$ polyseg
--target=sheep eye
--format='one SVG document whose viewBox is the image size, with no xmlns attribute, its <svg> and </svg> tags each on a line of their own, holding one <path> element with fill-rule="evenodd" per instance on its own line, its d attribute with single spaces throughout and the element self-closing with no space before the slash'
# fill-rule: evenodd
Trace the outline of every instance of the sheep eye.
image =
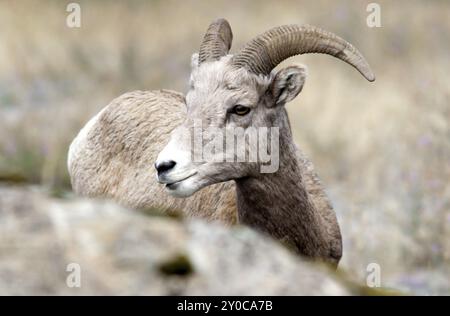
<svg viewBox="0 0 450 316">
<path fill-rule="evenodd" d="M 243 116 L 249 113 L 251 109 L 249 107 L 241 105 L 237 105 L 232 109 L 232 113 L 242 116 Z"/>
</svg>

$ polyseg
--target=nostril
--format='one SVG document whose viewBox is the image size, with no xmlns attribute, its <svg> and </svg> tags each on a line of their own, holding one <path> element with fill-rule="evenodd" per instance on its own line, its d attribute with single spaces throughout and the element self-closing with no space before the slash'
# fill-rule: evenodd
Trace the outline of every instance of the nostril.
<svg viewBox="0 0 450 316">
<path fill-rule="evenodd" d="M 155 163 L 155 167 L 158 173 L 162 173 L 171 169 L 176 165 L 176 162 L 172 160 L 167 160 L 169 161 L 164 161 Z"/>
</svg>

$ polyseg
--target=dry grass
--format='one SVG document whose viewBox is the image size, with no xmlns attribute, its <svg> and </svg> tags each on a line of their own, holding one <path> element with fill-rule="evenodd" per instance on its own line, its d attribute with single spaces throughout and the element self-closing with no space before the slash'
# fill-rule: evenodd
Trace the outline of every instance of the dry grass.
<svg viewBox="0 0 450 316">
<path fill-rule="evenodd" d="M 365 23 L 367 1 L 227 1 L 122 1 L 79 1 L 82 8 L 82 28 L 67 29 L 65 6 L 69 1 L 1 1 L 0 9 L 0 178 L 18 178 L 55 187 L 69 187 L 65 163 L 68 144 L 88 118 L 115 97 L 128 90 L 166 88 L 185 91 L 189 70 L 190 55 L 197 50 L 200 39 L 210 20 L 219 16 L 228 18 L 235 32 L 235 49 L 256 34 L 272 26 L 289 23 L 315 24 L 339 34 L 360 48 L 371 64 L 378 80 L 371 85 L 345 64 L 325 56 L 305 56 L 293 58 L 285 63 L 300 62 L 309 66 L 310 76 L 301 97 L 288 106 L 298 142 L 313 160 L 335 203 L 345 239 L 343 266 L 362 279 L 368 262 L 379 262 L 388 285 L 406 284 L 407 288 L 430 287 L 417 274 L 440 271 L 450 262 L 450 90 L 448 82 L 450 40 L 449 1 L 379 1 L 382 9 L 382 28 L 368 28 Z"/>
</svg>

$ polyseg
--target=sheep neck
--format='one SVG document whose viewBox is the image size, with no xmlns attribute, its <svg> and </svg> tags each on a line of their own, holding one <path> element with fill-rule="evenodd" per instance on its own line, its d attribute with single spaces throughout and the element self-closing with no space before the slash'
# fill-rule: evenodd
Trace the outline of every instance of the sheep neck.
<svg viewBox="0 0 450 316">
<path fill-rule="evenodd" d="M 280 124 L 280 165 L 278 171 L 274 173 L 268 173 L 242 178 L 236 180 L 238 216 L 241 223 L 254 228 L 279 240 L 301 254 L 311 257 L 323 257 L 323 251 L 327 248 L 323 230 L 323 224 L 322 219 L 310 200 L 302 179 L 302 174 L 286 115 L 284 124 Z"/>
</svg>

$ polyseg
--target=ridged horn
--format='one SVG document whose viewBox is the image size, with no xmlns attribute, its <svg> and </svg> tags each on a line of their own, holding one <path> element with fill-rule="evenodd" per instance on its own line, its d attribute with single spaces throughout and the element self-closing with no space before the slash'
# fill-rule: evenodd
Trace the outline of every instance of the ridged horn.
<svg viewBox="0 0 450 316">
<path fill-rule="evenodd" d="M 233 65 L 246 68 L 253 73 L 267 75 L 280 63 L 291 56 L 308 53 L 319 53 L 331 55 L 342 60 L 356 68 L 368 81 L 374 81 L 375 77 L 369 65 L 359 51 L 352 45 L 343 39 L 332 33 L 310 25 L 288 25 L 276 27 L 258 36 L 246 44 L 239 53 L 233 57 Z"/>
<path fill-rule="evenodd" d="M 212 61 L 220 59 L 223 56 L 227 55 L 231 47 L 232 41 L 233 36 L 231 28 L 227 20 L 223 19 L 217 19 L 210 24 L 200 46 L 199 55 L 199 62 L 200 64 L 206 61 Z"/>
</svg>

